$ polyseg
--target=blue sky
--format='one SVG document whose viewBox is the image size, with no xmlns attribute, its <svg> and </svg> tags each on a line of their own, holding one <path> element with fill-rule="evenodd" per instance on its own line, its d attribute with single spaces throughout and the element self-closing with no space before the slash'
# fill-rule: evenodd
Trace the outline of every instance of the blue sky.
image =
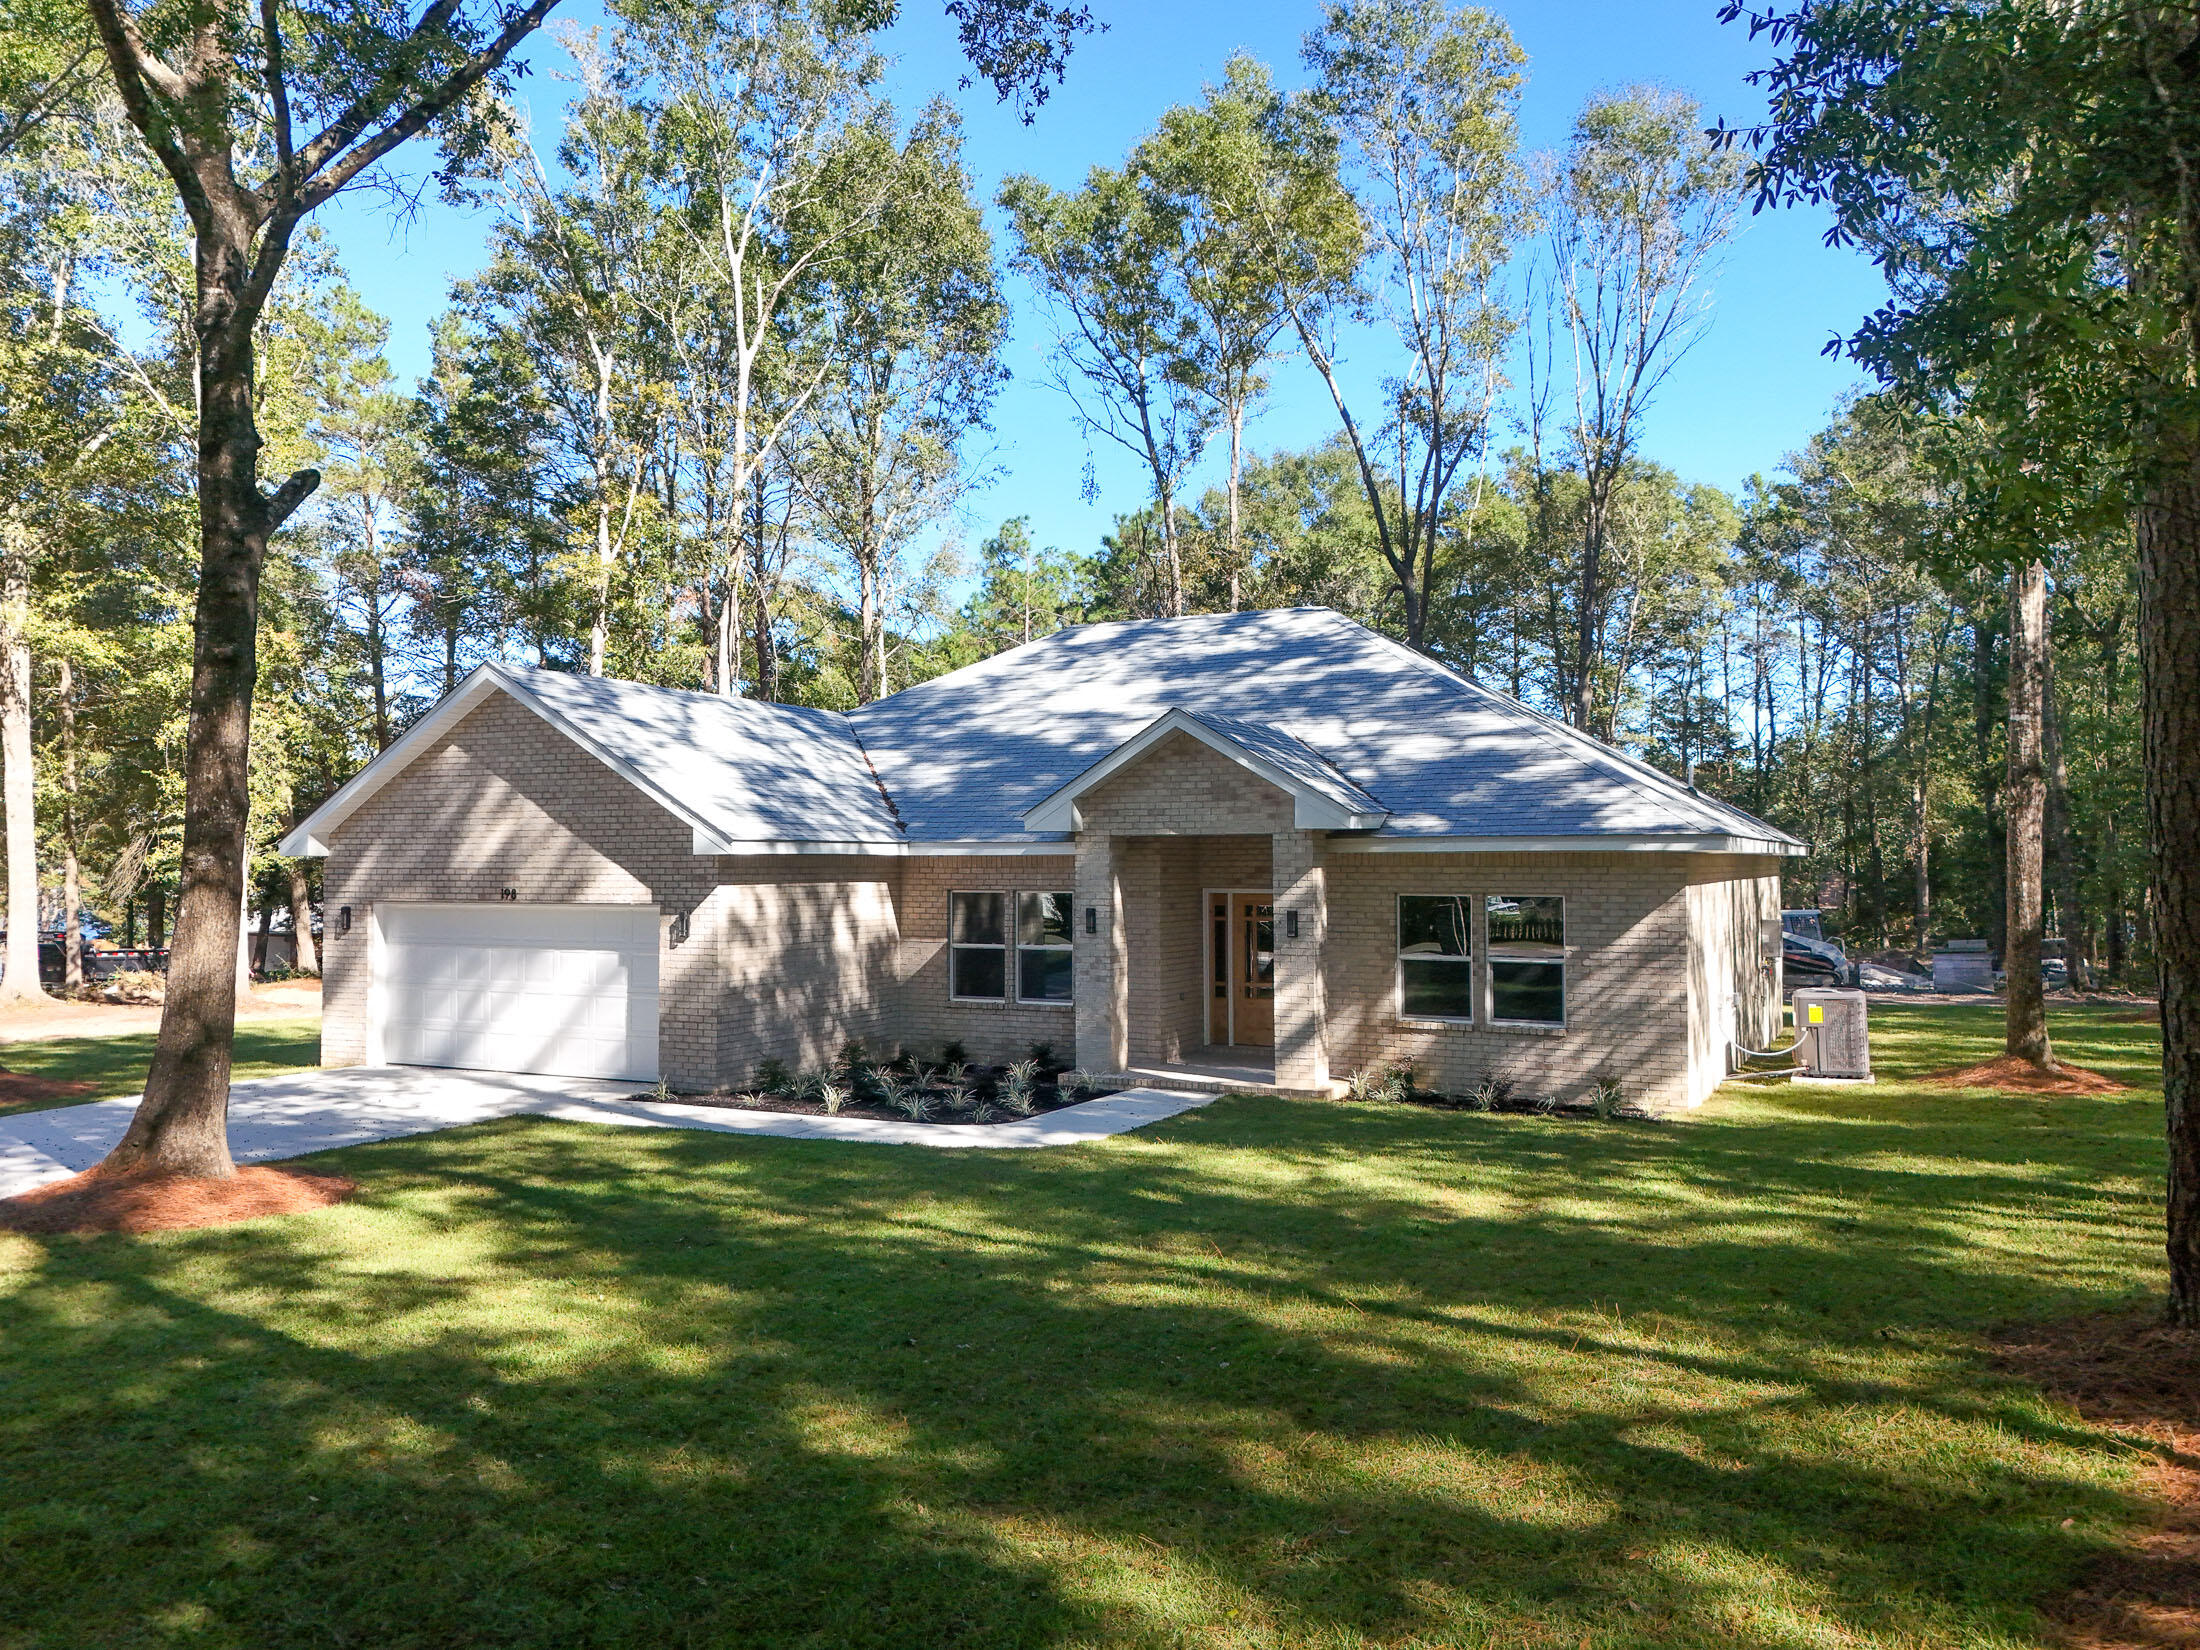
<svg viewBox="0 0 2200 1650">
<path fill-rule="evenodd" d="M 1877 273 L 1858 256 L 1824 247 L 1822 215 L 1789 210 L 1746 217 L 1718 275 L 1711 328 L 1666 384 L 1647 421 L 1646 453 L 1688 479 L 1736 489 L 1751 473 L 1773 470 L 1823 424 L 1839 396 L 1858 381 L 1854 368 L 1819 353 L 1830 336 L 1848 330 L 1882 295 Z M 1195 100 L 1239 48 L 1267 61 L 1286 84 L 1299 83 L 1298 41 L 1319 17 L 1317 1 L 1093 0 L 1109 30 L 1079 43 L 1065 83 L 1027 127 L 982 87 L 956 91 L 963 65 L 937 0 L 908 0 L 904 19 L 883 41 L 898 58 L 891 80 L 897 102 L 910 108 L 937 91 L 952 94 L 967 117 L 967 160 L 987 201 L 1003 174 L 1028 170 L 1059 186 L 1075 185 L 1092 164 L 1116 164 L 1170 105 Z M 1717 23 L 1715 0 L 1520 0 L 1499 7 L 1529 57 L 1522 111 L 1524 145 L 1533 150 L 1561 145 L 1572 115 L 1591 91 L 1649 80 L 1685 90 L 1732 124 L 1756 118 L 1762 104 L 1744 77 L 1768 56 L 1742 26 Z M 999 477 L 966 505 L 962 530 L 972 544 L 1007 516 L 1029 515 L 1038 543 L 1091 550 L 1117 513 L 1138 508 L 1147 493 L 1142 471 L 1126 454 L 1092 448 L 1099 498 L 1089 505 L 1079 493 L 1089 448 L 1042 374 L 1048 335 L 1026 292 L 1011 282 L 1016 319 L 1006 358 L 1014 377 L 998 401 L 992 435 L 975 443 Z M 323 223 L 366 300 L 392 320 L 392 361 L 406 379 L 426 368 L 428 327 L 452 282 L 481 264 L 487 220 L 432 204 L 401 226 L 368 195 L 335 204 Z M 1302 362 L 1284 361 L 1249 441 L 1262 450 L 1325 440 L 1336 424 L 1321 380 Z M 546 38 L 532 49 L 536 70 L 525 90 L 547 144 L 563 89 L 553 75 L 564 55 Z M 1372 377 L 1386 365 L 1370 347 L 1352 365 Z M 1219 476 L 1219 452 L 1199 478 Z M 594 5 L 567 14 L 589 21 Z"/>
</svg>

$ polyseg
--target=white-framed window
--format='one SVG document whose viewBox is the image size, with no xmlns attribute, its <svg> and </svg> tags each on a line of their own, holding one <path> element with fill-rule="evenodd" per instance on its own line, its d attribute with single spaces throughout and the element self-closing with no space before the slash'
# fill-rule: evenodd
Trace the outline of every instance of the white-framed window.
<svg viewBox="0 0 2200 1650">
<path fill-rule="evenodd" d="M 1564 901 L 1562 895 L 1490 895 L 1485 898 L 1492 1023 L 1564 1026 L 1566 1005 Z"/>
<path fill-rule="evenodd" d="M 964 1000 L 998 1002 L 1005 1000 L 1007 983 L 1006 905 L 1010 896 L 1004 892 L 949 893 L 949 996 Z"/>
<path fill-rule="evenodd" d="M 1397 987 L 1400 1018 L 1470 1022 L 1474 1019 L 1474 977 L 1470 895 L 1401 894 L 1397 896 Z"/>
<path fill-rule="evenodd" d="M 1016 896 L 1016 974 L 1018 999 L 1027 1003 L 1067 1003 L 1073 999 L 1072 893 L 1068 891 L 1019 891 Z"/>
</svg>

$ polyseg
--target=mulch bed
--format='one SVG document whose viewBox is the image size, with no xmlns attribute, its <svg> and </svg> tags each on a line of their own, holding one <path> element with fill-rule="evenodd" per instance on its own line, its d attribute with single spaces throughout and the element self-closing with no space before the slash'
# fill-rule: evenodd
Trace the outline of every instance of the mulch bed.
<svg viewBox="0 0 2200 1650">
<path fill-rule="evenodd" d="M 0 1229 L 34 1235 L 140 1233 L 222 1225 L 243 1220 L 305 1212 L 343 1202 L 357 1192 L 356 1182 L 341 1175 L 265 1167 L 246 1167 L 225 1179 L 172 1175 L 112 1175 L 93 1170 L 0 1201 Z"/>
<path fill-rule="evenodd" d="M 1030 1112 L 1020 1115 L 993 1103 L 982 1110 L 971 1106 L 955 1106 L 935 1092 L 932 1115 L 914 1120 L 905 1113 L 874 1100 L 849 1099 L 836 1113 L 828 1114 L 821 1101 L 750 1092 L 676 1093 L 672 1098 L 682 1103 L 782 1114 L 858 1118 L 895 1122 L 921 1121 L 930 1125 L 983 1127 L 1022 1121 L 1118 1091 L 1085 1089 L 1066 1093 L 1053 1084 L 1045 1084 L 1032 1091 Z M 634 1095 L 636 1100 L 653 1100 L 659 1096 L 652 1092 Z"/>
<path fill-rule="evenodd" d="M 2143 1491 L 2154 1504 L 2152 1519 L 2132 1531 L 2125 1549 L 2097 1559 L 2070 1592 L 2042 1606 L 2074 1650 L 2185 1650 L 2200 1645 L 2200 1335 L 2167 1329 L 2157 1319 L 2097 1314 L 2000 1334 L 1993 1349 L 1997 1365 L 2072 1405 L 2086 1420 L 2149 1446 L 2156 1454 L 2142 1476 Z"/>
<path fill-rule="evenodd" d="M 82 1081 L 62 1081 L 0 1069 L 0 1110 L 15 1110 L 47 1104 L 57 1100 L 81 1097 L 93 1092 L 96 1085 Z"/>
<path fill-rule="evenodd" d="M 2128 1086 L 2093 1070 L 2064 1062 L 2055 1073 L 2044 1072 L 2019 1057 L 2005 1056 L 1961 1070 L 1927 1075 L 1923 1081 L 1950 1088 L 1983 1088 L 2023 1094 L 2049 1096 L 2078 1096 L 2128 1093 Z"/>
</svg>

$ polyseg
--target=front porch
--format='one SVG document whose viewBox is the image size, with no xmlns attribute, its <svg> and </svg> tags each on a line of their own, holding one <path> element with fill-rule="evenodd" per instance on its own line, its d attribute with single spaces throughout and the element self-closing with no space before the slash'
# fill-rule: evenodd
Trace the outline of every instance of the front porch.
<svg viewBox="0 0 2200 1650">
<path fill-rule="evenodd" d="M 1322 1015 L 1322 936 L 1326 925 L 1316 833 L 1304 831 L 1106 834 L 1088 828 L 1078 836 L 1076 882 L 1077 1047 L 1082 1064 L 1122 1081 L 1168 1088 L 1329 1096 L 1332 1092 Z"/>
</svg>

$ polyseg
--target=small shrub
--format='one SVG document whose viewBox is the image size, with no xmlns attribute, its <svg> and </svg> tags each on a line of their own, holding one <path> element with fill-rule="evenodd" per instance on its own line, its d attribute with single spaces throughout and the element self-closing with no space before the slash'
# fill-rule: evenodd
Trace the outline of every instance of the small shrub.
<svg viewBox="0 0 2200 1650">
<path fill-rule="evenodd" d="M 912 1122 L 927 1122 L 932 1114 L 932 1098 L 928 1088 L 919 1084 L 896 1082 L 889 1089 L 887 1104 Z"/>
<path fill-rule="evenodd" d="M 758 1063 L 752 1079 L 752 1086 L 761 1093 L 782 1098 L 791 1097 L 794 1092 L 794 1077 L 786 1063 L 778 1058 L 768 1058 Z"/>
<path fill-rule="evenodd" d="M 1407 1081 L 1397 1068 L 1364 1067 L 1354 1072 L 1346 1080 L 1348 1098 L 1354 1101 L 1371 1102 L 1398 1102 L 1407 1096 Z"/>
<path fill-rule="evenodd" d="M 852 1095 L 850 1089 L 840 1084 L 828 1081 L 819 1085 L 818 1098 L 828 1116 L 837 1116 Z"/>
<path fill-rule="evenodd" d="M 1053 1044 L 1046 1042 L 1035 1042 L 1029 1045 L 1030 1063 L 1040 1070 L 1050 1072 L 1058 1070 Z"/>
<path fill-rule="evenodd" d="M 871 1072 L 873 1064 L 862 1042 L 857 1039 L 850 1039 L 843 1044 L 836 1061 L 836 1068 L 850 1086 Z"/>
<path fill-rule="evenodd" d="M 943 1047 L 941 1064 L 946 1067 L 966 1067 L 970 1060 L 965 1046 L 959 1041 L 950 1041 Z"/>
<path fill-rule="evenodd" d="M 1481 1112 L 1494 1112 L 1506 1108 L 1512 1101 L 1516 1085 L 1512 1078 L 1502 1073 L 1491 1073 L 1483 1077 L 1472 1086 L 1465 1098 L 1468 1109 Z"/>
<path fill-rule="evenodd" d="M 1626 1091 L 1616 1076 L 1608 1075 L 1599 1076 L 1590 1091 L 1590 1106 L 1599 1121 L 1610 1121 L 1619 1114 L 1626 1102 Z"/>
</svg>

